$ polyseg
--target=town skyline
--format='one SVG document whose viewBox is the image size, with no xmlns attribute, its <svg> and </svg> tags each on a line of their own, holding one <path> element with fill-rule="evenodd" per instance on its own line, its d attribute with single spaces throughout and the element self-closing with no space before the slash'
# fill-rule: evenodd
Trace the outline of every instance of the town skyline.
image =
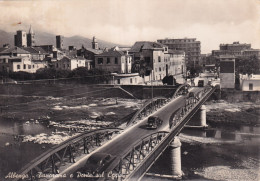
<svg viewBox="0 0 260 181">
<path fill-rule="evenodd" d="M 10 32 L 14 32 L 19 29 L 27 31 L 31 24 L 37 35 L 37 31 L 45 32 L 57 35 L 60 34 L 66 37 L 77 36 L 90 37 L 95 36 L 99 39 L 122 45 L 127 45 L 131 46 L 137 41 L 155 41 L 166 38 L 195 38 L 201 42 L 201 53 L 210 53 L 211 50 L 218 49 L 221 43 L 231 43 L 235 41 L 240 41 L 240 43 L 251 43 L 253 48 L 260 48 L 260 42 L 259 38 L 260 28 L 260 5 L 259 1 L 253 0 L 248 1 L 242 0 L 236 1 L 232 0 L 226 1 L 210 1 L 200 0 L 200 2 L 195 3 L 189 0 L 181 1 L 164 1 L 163 4 L 156 0 L 152 1 L 142 1 L 138 3 L 137 1 L 101 1 L 73 1 L 67 0 L 61 5 L 61 1 L 31 1 L 4 1 L 0 2 L 0 8 L 2 13 L 0 16 L 2 30 Z M 20 16 L 17 16 L 17 12 L 20 12 Z"/>
</svg>

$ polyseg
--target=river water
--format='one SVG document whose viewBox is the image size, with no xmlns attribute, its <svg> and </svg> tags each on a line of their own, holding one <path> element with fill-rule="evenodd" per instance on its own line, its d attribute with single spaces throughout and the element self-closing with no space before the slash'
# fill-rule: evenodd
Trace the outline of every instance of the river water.
<svg viewBox="0 0 260 181">
<path fill-rule="evenodd" d="M 260 160 L 260 127 L 252 126 L 235 126 L 237 127 L 222 125 L 224 126 L 212 127 L 205 131 L 199 130 L 184 129 L 179 136 L 182 143 L 181 152 L 182 170 L 184 173 L 183 180 L 259 180 L 260 178 L 259 166 Z M 170 151 L 168 148 L 149 171 L 149 173 L 167 175 L 171 175 L 170 164 Z M 169 179 L 147 176 L 142 179 L 145 180 L 167 180 Z"/>
</svg>

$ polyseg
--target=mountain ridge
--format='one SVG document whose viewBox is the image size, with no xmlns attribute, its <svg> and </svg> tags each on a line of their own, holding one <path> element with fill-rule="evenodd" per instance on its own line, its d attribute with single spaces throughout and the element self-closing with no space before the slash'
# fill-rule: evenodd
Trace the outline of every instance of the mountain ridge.
<svg viewBox="0 0 260 181">
<path fill-rule="evenodd" d="M 74 46 L 78 49 L 82 47 L 82 45 L 87 48 L 92 48 L 92 38 L 89 38 L 78 35 L 73 35 L 75 36 L 68 37 L 64 37 L 64 48 L 68 49 L 68 46 Z M 42 32 L 37 32 L 36 34 L 35 32 L 36 45 L 52 45 L 56 46 L 56 35 L 50 33 Z M 14 46 L 14 36 L 16 32 L 7 32 L 3 30 L 0 30 L 0 47 L 1 47 L 5 44 L 9 44 L 10 46 Z M 113 46 L 125 46 L 127 45 L 122 45 L 106 41 L 98 39 L 97 40 L 100 49 L 115 47 Z"/>
</svg>

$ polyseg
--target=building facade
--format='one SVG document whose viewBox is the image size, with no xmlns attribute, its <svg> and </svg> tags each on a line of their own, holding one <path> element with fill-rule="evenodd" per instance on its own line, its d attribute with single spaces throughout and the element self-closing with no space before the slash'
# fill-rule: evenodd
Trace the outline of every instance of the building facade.
<svg viewBox="0 0 260 181">
<path fill-rule="evenodd" d="M 73 70 L 79 67 L 88 67 L 86 68 L 90 69 L 90 62 L 88 62 L 82 57 L 70 57 L 64 56 L 64 57 L 59 60 L 58 60 L 54 62 L 53 61 L 54 67 L 55 69 L 66 70 Z"/>
<path fill-rule="evenodd" d="M 169 49 L 168 52 L 169 53 L 165 53 L 166 55 L 165 59 L 166 69 L 167 72 L 166 73 L 167 75 L 180 76 L 181 76 L 186 73 L 185 56 L 185 52 L 183 51 L 177 50 L 173 50 Z"/>
<path fill-rule="evenodd" d="M 222 55 L 219 57 L 220 61 L 220 87 L 223 88 L 235 88 L 235 57 L 232 55 Z"/>
<path fill-rule="evenodd" d="M 251 44 L 241 44 L 238 42 L 234 42 L 231 44 L 220 44 L 220 49 L 218 50 L 212 50 L 212 56 L 218 57 L 222 55 L 234 55 L 236 57 L 244 57 L 257 56 L 259 59 L 260 55 L 260 50 L 258 49 L 253 49 L 251 48 Z"/>
<path fill-rule="evenodd" d="M 186 60 L 186 64 L 188 64 L 195 67 L 195 66 L 200 64 L 201 46 L 201 42 L 196 40 L 196 38 L 192 38 L 176 39 L 166 39 L 168 38 L 164 39 L 157 40 L 157 42 L 161 43 L 167 46 L 168 46 L 169 49 L 176 50 L 181 50 L 185 52 Z"/>
<path fill-rule="evenodd" d="M 25 31 L 19 30 L 18 30 L 16 35 L 14 35 L 14 42 L 15 46 L 20 47 L 26 47 L 27 45 L 27 35 Z"/>
<path fill-rule="evenodd" d="M 28 47 L 32 47 L 36 45 L 35 42 L 35 34 L 31 26 L 30 25 L 29 33 L 27 35 L 27 45 Z"/>
<path fill-rule="evenodd" d="M 3 72 L 17 72 L 21 71 L 31 73 L 35 73 L 38 69 L 47 67 L 47 62 L 43 61 L 32 60 L 30 57 L 24 57 L 20 56 L 18 57 L 0 57 L 0 63 L 1 67 L 0 70 Z"/>
<path fill-rule="evenodd" d="M 100 69 L 102 69 L 108 71 L 112 73 L 124 74 L 131 73 L 132 58 L 129 54 L 125 54 L 124 52 L 114 49 L 113 49 L 95 56 L 95 68 Z"/>
<path fill-rule="evenodd" d="M 60 35 L 57 35 L 56 38 L 56 47 L 59 49 L 64 49 L 64 37 Z"/>
</svg>

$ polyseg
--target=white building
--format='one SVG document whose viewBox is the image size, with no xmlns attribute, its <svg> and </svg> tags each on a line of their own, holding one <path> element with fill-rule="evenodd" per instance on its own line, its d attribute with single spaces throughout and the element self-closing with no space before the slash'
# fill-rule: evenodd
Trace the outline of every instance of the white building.
<svg viewBox="0 0 260 181">
<path fill-rule="evenodd" d="M 18 56 L 20 57 L 6 57 L 2 56 L 0 59 L 0 63 L 1 67 L 0 66 L 0 71 L 11 72 L 15 72 L 22 71 L 30 73 L 35 73 L 38 69 L 42 68 L 46 68 L 47 66 L 47 62 L 43 61 L 35 61 L 30 59 L 32 58 L 25 56 L 27 57 Z"/>
<path fill-rule="evenodd" d="M 88 61 L 86 61 L 86 59 L 82 57 L 72 57 L 64 56 L 64 57 L 59 60 L 58 60 L 55 62 L 53 62 L 55 70 L 56 69 L 69 70 L 73 70 L 79 67 L 88 67 L 89 70 L 90 68 L 90 62 Z"/>
<path fill-rule="evenodd" d="M 240 87 L 242 91 L 260 91 L 260 75 L 253 75 L 253 74 L 249 76 L 247 75 L 241 75 L 240 78 Z"/>
</svg>

